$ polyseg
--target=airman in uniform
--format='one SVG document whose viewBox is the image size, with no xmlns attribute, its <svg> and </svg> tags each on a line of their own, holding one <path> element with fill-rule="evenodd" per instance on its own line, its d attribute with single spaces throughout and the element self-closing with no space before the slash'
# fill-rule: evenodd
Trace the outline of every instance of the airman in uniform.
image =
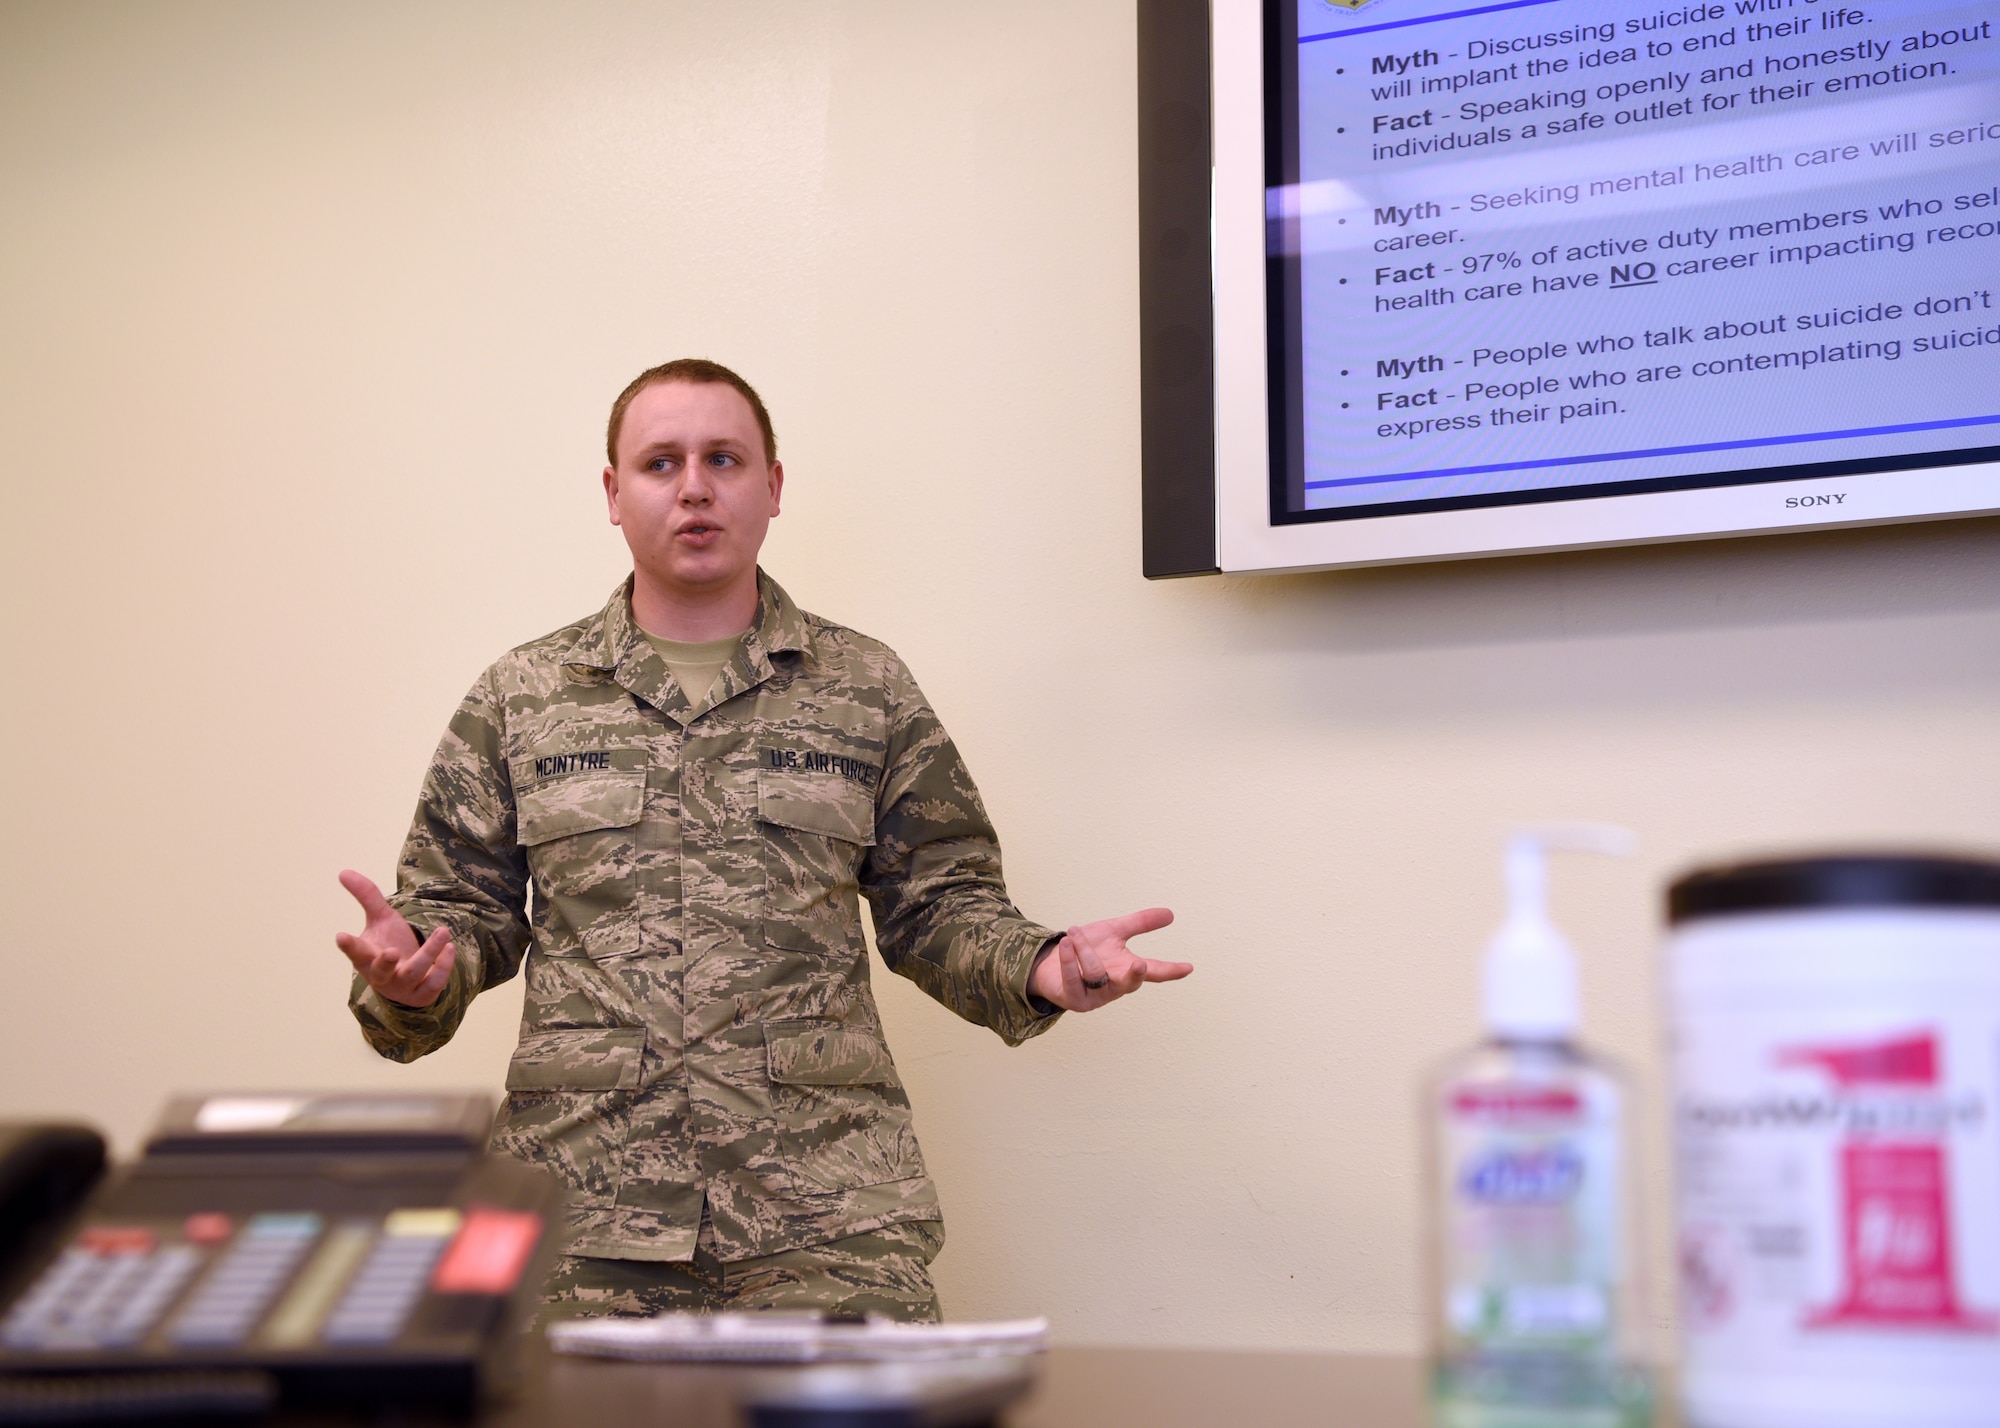
<svg viewBox="0 0 2000 1428">
<path fill-rule="evenodd" d="M 371 1047 L 408 1062 L 446 1043 L 475 995 L 526 970 L 525 1011 L 493 1145 L 560 1175 L 570 1195 L 567 1251 L 550 1282 L 551 1313 L 651 1313 L 669 1309 L 817 1307 L 929 1320 L 939 1313 L 927 1266 L 943 1242 L 939 1207 L 873 998 L 858 900 L 868 898 L 882 960 L 953 1011 L 1018 1045 L 1058 1019 L 1193 969 L 1133 954 L 1127 940 L 1172 920 L 1155 908 L 1058 932 L 1026 919 L 1007 899 L 995 835 L 964 763 L 909 672 L 886 645 L 802 610 L 755 563 L 784 486 L 768 412 L 741 377 L 713 363 L 685 359 L 642 373 L 613 405 L 603 480 L 610 516 L 630 545 L 635 571 L 599 611 L 506 654 L 482 675 L 453 717 L 428 773 L 390 897 L 356 871 L 341 874 L 367 919 L 363 931 L 336 938 L 356 970 L 350 1004 Z"/>
</svg>

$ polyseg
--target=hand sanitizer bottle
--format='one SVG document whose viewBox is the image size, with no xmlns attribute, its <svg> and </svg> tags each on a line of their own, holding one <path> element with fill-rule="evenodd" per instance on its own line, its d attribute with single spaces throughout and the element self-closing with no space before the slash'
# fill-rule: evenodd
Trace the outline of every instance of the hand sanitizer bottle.
<svg viewBox="0 0 2000 1428">
<path fill-rule="evenodd" d="M 1430 1286 L 1434 1408 L 1438 1428 L 1643 1428 L 1653 1415 L 1644 1346 L 1634 1171 L 1630 1147 L 1631 1098 L 1623 1073 L 1577 1046 L 1578 998 L 1575 954 L 1548 918 L 1545 893 L 1547 850 L 1627 853 L 1630 835 L 1590 824 L 1518 830 L 1506 846 L 1507 919 L 1487 949 L 1483 984 L 1487 1040 L 1442 1066 L 1427 1088 L 1424 1109 L 1429 1164 Z"/>
</svg>

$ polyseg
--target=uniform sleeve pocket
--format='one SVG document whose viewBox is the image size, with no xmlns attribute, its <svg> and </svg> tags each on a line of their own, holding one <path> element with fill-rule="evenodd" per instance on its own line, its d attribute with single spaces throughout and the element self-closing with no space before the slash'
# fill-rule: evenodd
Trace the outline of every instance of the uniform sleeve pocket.
<svg viewBox="0 0 2000 1428">
<path fill-rule="evenodd" d="M 856 1030 L 836 1023 L 801 1020 L 779 1020 L 765 1023 L 769 1078 L 774 1083 L 797 1086 L 848 1086 L 898 1083 L 892 1060 L 878 1033 Z"/>
<path fill-rule="evenodd" d="M 524 756 L 510 761 L 515 790 L 519 844 L 531 847 L 583 833 L 637 825 L 643 814 L 647 754 L 642 748 Z M 584 759 L 593 763 L 576 767 Z"/>
<path fill-rule="evenodd" d="M 763 774 L 758 780 L 758 818 L 763 823 L 838 839 L 866 847 L 875 844 L 873 797 L 866 788 L 823 775 L 813 779 L 814 786 L 803 786 L 798 776 Z"/>
<path fill-rule="evenodd" d="M 647 1034 L 643 1027 L 559 1029 L 523 1034 L 508 1069 L 505 1085 L 509 1091 L 578 1091 L 632 1089 L 640 1085 L 640 1065 Z"/>
</svg>

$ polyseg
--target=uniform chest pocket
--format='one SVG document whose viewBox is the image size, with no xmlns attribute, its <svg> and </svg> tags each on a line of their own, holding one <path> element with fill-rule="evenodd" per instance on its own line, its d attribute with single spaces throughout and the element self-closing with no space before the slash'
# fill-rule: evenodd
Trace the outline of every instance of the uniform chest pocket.
<svg viewBox="0 0 2000 1428">
<path fill-rule="evenodd" d="M 765 885 L 764 938 L 768 945 L 832 955 L 855 955 L 863 949 L 857 894 L 859 865 L 875 841 L 873 794 L 867 786 L 834 775 L 763 771 L 758 776 L 757 811 Z"/>
<path fill-rule="evenodd" d="M 638 833 L 645 811 L 647 753 L 644 749 L 570 750 L 537 751 L 509 761 L 515 789 L 518 841 L 526 851 L 535 890 L 540 949 L 547 955 L 607 957 L 639 950 L 640 940 L 636 906 Z"/>
</svg>

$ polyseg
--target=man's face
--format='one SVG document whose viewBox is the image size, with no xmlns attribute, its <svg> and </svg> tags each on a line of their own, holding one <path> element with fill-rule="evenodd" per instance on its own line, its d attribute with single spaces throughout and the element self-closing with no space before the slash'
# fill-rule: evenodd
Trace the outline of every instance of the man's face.
<svg viewBox="0 0 2000 1428">
<path fill-rule="evenodd" d="M 779 514 L 783 475 L 781 463 L 767 461 L 761 433 L 749 403 L 732 387 L 715 383 L 668 382 L 644 388 L 628 404 L 618 438 L 616 466 L 605 467 L 603 477 L 611 522 L 621 528 L 640 573 L 665 593 L 685 597 L 715 594 L 752 575 L 771 518 Z"/>
</svg>

